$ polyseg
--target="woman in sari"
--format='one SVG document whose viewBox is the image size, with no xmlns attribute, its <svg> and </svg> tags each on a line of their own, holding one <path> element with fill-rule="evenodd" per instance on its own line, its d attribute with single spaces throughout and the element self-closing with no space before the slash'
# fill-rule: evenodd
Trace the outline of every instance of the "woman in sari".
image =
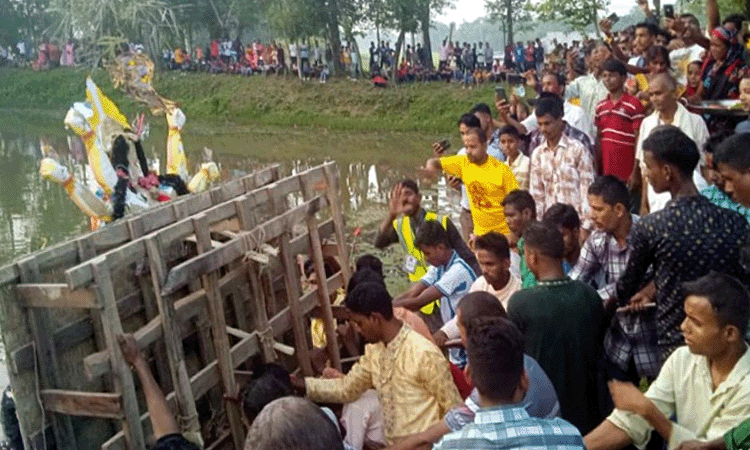
<svg viewBox="0 0 750 450">
<path fill-rule="evenodd" d="M 742 72 L 745 67 L 745 53 L 744 48 L 737 38 L 736 32 L 724 27 L 718 27 L 712 31 L 709 51 L 704 59 L 701 77 L 704 89 L 703 100 L 737 99 L 739 95 L 738 86 Z"/>
</svg>

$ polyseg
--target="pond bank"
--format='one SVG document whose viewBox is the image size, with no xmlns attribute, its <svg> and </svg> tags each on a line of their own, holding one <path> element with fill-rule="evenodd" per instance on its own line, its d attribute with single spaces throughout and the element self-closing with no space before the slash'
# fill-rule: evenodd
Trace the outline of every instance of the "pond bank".
<svg viewBox="0 0 750 450">
<path fill-rule="evenodd" d="M 324 84 L 290 78 L 197 73 L 168 72 L 158 74 L 155 85 L 161 95 L 179 102 L 189 119 L 234 123 L 240 125 L 258 125 L 278 127 L 323 127 L 333 130 L 364 131 L 413 131 L 431 133 L 453 132 L 458 116 L 478 102 L 490 102 L 493 97 L 493 85 L 485 84 L 473 89 L 462 89 L 459 85 L 440 82 L 410 84 L 382 89 L 373 88 L 367 80 L 336 79 Z M 84 99 L 84 82 L 89 70 L 61 68 L 45 72 L 35 72 L 28 69 L 4 69 L 0 71 L 0 108 L 67 110 L 73 101 Z M 141 108 L 110 84 L 108 75 L 101 69 L 91 74 L 98 85 L 129 115 Z"/>
</svg>

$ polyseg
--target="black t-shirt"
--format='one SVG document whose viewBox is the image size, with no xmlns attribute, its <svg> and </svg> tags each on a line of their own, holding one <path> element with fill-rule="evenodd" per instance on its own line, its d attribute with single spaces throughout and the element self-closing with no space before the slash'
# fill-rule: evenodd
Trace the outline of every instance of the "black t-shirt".
<svg viewBox="0 0 750 450">
<path fill-rule="evenodd" d="M 180 434 L 172 434 L 166 435 L 158 439 L 152 450 L 201 450 L 198 446 L 188 441 Z"/>
</svg>

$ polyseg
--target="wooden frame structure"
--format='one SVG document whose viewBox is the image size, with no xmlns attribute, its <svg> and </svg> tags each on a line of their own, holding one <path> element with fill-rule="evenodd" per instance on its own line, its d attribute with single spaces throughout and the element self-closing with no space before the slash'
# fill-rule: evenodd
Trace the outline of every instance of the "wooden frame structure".
<svg viewBox="0 0 750 450">
<path fill-rule="evenodd" d="M 238 394 L 237 368 L 252 369 L 252 361 L 275 361 L 278 351 L 296 354 L 295 362 L 306 376 L 312 374 L 308 328 L 304 319 L 317 305 L 322 312 L 329 351 L 334 367 L 341 367 L 329 295 L 348 281 L 349 260 L 344 241 L 344 225 L 338 198 L 338 171 L 332 162 L 280 180 L 278 165 L 224 184 L 204 194 L 190 196 L 98 231 L 27 257 L 0 270 L 3 299 L 0 320 L 26 449 L 141 450 L 151 438 L 150 422 L 132 374 L 120 352 L 116 336 L 132 331 L 141 349 L 153 363 L 156 375 L 183 431 L 206 438 L 206 448 L 243 448 L 244 434 L 238 405 L 223 399 Z M 323 240 L 332 240 L 343 269 L 307 293 L 302 292 L 296 258 L 300 253 L 310 256 L 319 280 L 325 279 Z M 282 343 L 290 338 L 294 349 Z M 216 426 L 208 430 L 207 421 Z"/>
</svg>

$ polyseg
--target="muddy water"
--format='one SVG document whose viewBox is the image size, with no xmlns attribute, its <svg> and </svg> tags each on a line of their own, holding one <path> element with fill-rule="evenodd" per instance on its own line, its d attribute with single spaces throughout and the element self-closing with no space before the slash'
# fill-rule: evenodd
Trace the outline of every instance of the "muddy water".
<svg viewBox="0 0 750 450">
<path fill-rule="evenodd" d="M 430 143 L 448 137 L 457 145 L 459 137 L 432 134 L 375 132 L 335 132 L 324 128 L 308 129 L 285 129 L 198 123 L 189 119 L 182 137 L 190 160 L 199 161 L 201 149 L 207 147 L 213 149 L 224 179 L 234 178 L 271 163 L 280 163 L 286 175 L 329 160 L 337 161 L 340 171 L 342 204 L 355 256 L 370 251 L 383 258 L 389 273 L 389 286 L 397 293 L 406 285 L 396 263 L 400 250 L 394 247 L 378 253 L 371 245 L 375 230 L 387 210 L 387 199 L 392 185 L 402 178 L 414 176 L 416 170 L 430 154 Z M 83 145 L 73 134 L 65 131 L 62 124 L 62 113 L 41 112 L 37 113 L 0 111 L 0 249 L 0 264 L 88 231 L 88 220 L 69 199 L 60 186 L 42 179 L 37 172 L 42 157 L 40 141 L 44 140 L 51 145 L 60 161 L 82 178 L 85 161 Z M 143 143 L 148 159 L 158 159 L 164 168 L 166 138 L 163 118 L 150 118 L 150 133 Z M 446 211 L 446 204 L 453 202 L 441 181 L 422 184 L 425 207 Z"/>
</svg>

